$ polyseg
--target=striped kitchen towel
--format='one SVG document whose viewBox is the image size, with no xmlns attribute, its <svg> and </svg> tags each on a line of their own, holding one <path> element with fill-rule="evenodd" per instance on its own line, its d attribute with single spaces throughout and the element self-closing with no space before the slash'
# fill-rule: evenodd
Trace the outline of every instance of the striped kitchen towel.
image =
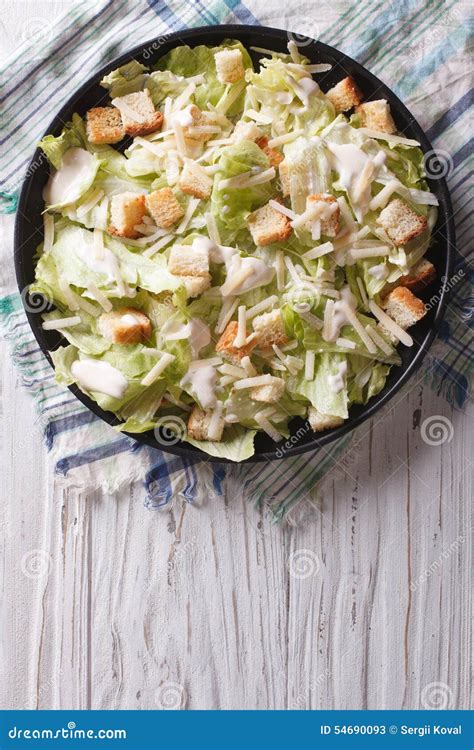
<svg viewBox="0 0 474 750">
<path fill-rule="evenodd" d="M 237 482 L 250 500 L 268 505 L 276 519 L 282 519 L 298 500 L 313 496 L 318 480 L 342 457 L 350 438 L 343 438 L 317 454 L 255 465 L 233 466 L 181 459 L 147 447 L 114 432 L 79 403 L 70 392 L 56 385 L 51 370 L 28 328 L 19 293 L 14 293 L 12 226 L 19 187 L 35 145 L 50 119 L 77 87 L 101 66 L 140 42 L 185 28 L 222 23 L 265 24 L 291 30 L 291 36 L 301 48 L 313 37 L 334 45 L 370 68 L 406 102 L 437 148 L 432 157 L 432 173 L 448 177 L 457 225 L 459 254 L 454 276 L 444 282 L 452 288 L 452 302 L 434 351 L 424 377 L 453 404 L 462 407 L 468 393 L 472 345 L 470 330 L 472 295 L 469 285 L 469 182 L 472 150 L 469 140 L 469 72 L 467 3 L 415 0 L 317 3 L 301 0 L 249 0 L 245 6 L 237 0 L 147 1 L 110 0 L 91 3 L 77 2 L 70 5 L 66 16 L 51 24 L 42 17 L 22 30 L 24 42 L 3 66 L 1 99 L 4 113 L 1 137 L 4 152 L 1 193 L 2 268 L 0 318 L 11 345 L 12 357 L 35 400 L 38 423 L 54 461 L 56 474 L 82 486 L 112 491 L 131 481 L 143 481 L 148 507 L 168 507 L 177 498 L 200 503 L 204 498 L 222 495 L 231 482 Z"/>
</svg>

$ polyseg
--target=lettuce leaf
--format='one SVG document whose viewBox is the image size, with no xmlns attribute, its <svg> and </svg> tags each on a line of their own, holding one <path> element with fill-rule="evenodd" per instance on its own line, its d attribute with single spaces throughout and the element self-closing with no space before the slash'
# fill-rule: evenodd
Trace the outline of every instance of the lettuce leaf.
<svg viewBox="0 0 474 750">
<path fill-rule="evenodd" d="M 226 427 L 221 442 L 201 441 L 194 440 L 188 436 L 185 440 L 189 443 L 215 458 L 224 458 L 236 462 L 244 461 L 254 455 L 254 438 L 256 434 L 256 430 L 249 430 L 242 426 L 236 424 Z"/>
<path fill-rule="evenodd" d="M 111 98 L 119 97 L 142 90 L 147 79 L 147 74 L 148 68 L 135 60 L 133 60 L 128 63 L 112 71 L 100 81 L 100 85 L 108 91 Z"/>
</svg>

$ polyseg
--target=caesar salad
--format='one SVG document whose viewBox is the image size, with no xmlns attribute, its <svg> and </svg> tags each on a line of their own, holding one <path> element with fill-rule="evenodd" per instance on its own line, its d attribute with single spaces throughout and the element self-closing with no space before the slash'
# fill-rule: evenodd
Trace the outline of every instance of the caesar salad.
<svg viewBox="0 0 474 750">
<path fill-rule="evenodd" d="M 33 293 L 41 293 L 55 308 L 43 315 L 43 329 L 59 331 L 67 344 L 51 352 L 58 383 L 77 386 L 103 409 L 112 412 L 121 420 L 117 428 L 133 434 L 153 430 L 167 418 L 187 424 L 181 438 L 213 456 L 241 461 L 253 455 L 255 434 L 262 430 L 276 442 L 288 437 L 290 419 L 301 416 L 316 433 L 343 425 L 352 404 L 365 404 L 383 389 L 390 368 L 402 362 L 396 347 L 414 345 L 408 329 L 425 315 L 425 304 L 415 295 L 435 278 L 435 268 L 425 257 L 437 215 L 437 200 L 426 185 L 420 144 L 399 134 L 386 99 L 366 101 L 356 81 L 346 76 L 324 94 L 319 84 L 331 66 L 311 63 L 291 41 L 285 54 L 258 48 L 258 70 L 241 42 L 226 39 L 220 46 L 175 47 L 152 70 L 134 60 L 103 77 L 104 103 L 74 116 L 58 137 L 47 135 L 39 144 L 53 168 L 44 192 L 44 239 L 38 248 Z"/>
</svg>

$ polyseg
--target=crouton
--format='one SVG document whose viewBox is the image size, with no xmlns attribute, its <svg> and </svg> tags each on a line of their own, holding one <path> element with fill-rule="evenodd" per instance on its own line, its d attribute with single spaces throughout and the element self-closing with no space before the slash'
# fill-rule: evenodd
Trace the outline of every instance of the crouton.
<svg viewBox="0 0 474 750">
<path fill-rule="evenodd" d="M 348 111 L 362 102 L 363 95 L 354 80 L 349 76 L 343 79 L 327 92 L 326 95 L 332 103 L 337 113 L 342 113 Z"/>
<path fill-rule="evenodd" d="M 285 381 L 279 377 L 269 376 L 271 382 L 265 385 L 255 387 L 250 390 L 250 397 L 254 400 L 269 403 L 276 403 L 281 397 L 285 389 Z"/>
<path fill-rule="evenodd" d="M 187 426 L 187 433 L 189 437 L 195 440 L 212 440 L 216 442 L 221 440 L 225 424 L 223 416 L 215 416 L 212 412 L 206 412 L 195 405 L 190 415 Z M 214 415 L 214 425 L 213 426 L 215 430 L 213 436 L 210 436 L 209 429 Z"/>
<path fill-rule="evenodd" d="M 182 192 L 200 199 L 205 199 L 209 198 L 212 190 L 213 180 L 202 168 L 190 161 L 186 161 L 179 178 L 179 186 Z"/>
<path fill-rule="evenodd" d="M 340 229 L 340 209 L 336 198 L 329 194 L 314 194 L 307 197 L 306 208 L 308 209 L 312 204 L 319 203 L 322 210 L 318 217 L 321 223 L 321 234 L 330 237 L 335 237 L 338 233 Z"/>
<path fill-rule="evenodd" d="M 270 204 L 266 204 L 252 213 L 248 219 L 248 227 L 256 245 L 261 246 L 265 246 L 269 244 L 287 239 L 291 233 L 292 229 L 289 218 L 281 213 L 275 210 Z"/>
<path fill-rule="evenodd" d="M 123 307 L 108 313 L 104 313 L 98 318 L 97 327 L 101 335 L 108 340 L 120 345 L 141 343 L 150 339 L 152 328 L 150 320 L 144 313 L 137 309 L 129 307 Z"/>
<path fill-rule="evenodd" d="M 231 362 L 238 365 L 243 358 L 244 357 L 249 355 L 256 345 L 255 340 L 238 348 L 233 345 L 238 331 L 238 325 L 237 321 L 230 321 L 216 344 L 216 352 L 220 353 Z"/>
<path fill-rule="evenodd" d="M 207 249 L 203 249 L 189 245 L 175 245 L 171 248 L 168 260 L 168 269 L 170 273 L 181 276 L 204 277 L 206 278 L 209 274 L 209 253 Z"/>
<path fill-rule="evenodd" d="M 290 194 L 290 184 L 288 166 L 286 161 L 282 161 L 279 165 L 278 170 L 279 168 L 279 174 L 281 190 L 283 196 L 287 198 Z"/>
<path fill-rule="evenodd" d="M 414 325 L 423 318 L 427 311 L 425 305 L 422 300 L 417 297 L 406 287 L 399 286 L 388 294 L 383 303 L 383 307 L 387 315 L 395 321 L 399 327 L 405 330 Z"/>
<path fill-rule="evenodd" d="M 383 227 L 389 237 L 396 246 L 403 246 L 415 237 L 422 233 L 427 227 L 427 218 L 419 215 L 402 200 L 396 198 L 389 203 L 381 212 L 376 222 Z"/>
<path fill-rule="evenodd" d="M 207 274 L 206 276 L 185 276 L 183 275 L 179 276 L 180 281 L 184 284 L 187 298 L 193 298 L 197 297 L 211 287 L 211 275 Z"/>
<path fill-rule="evenodd" d="M 146 211 L 145 200 L 145 196 L 131 192 L 127 192 L 112 196 L 110 206 L 111 224 L 108 229 L 109 233 L 118 236 L 130 238 L 136 238 L 140 236 L 140 232 L 135 229 L 135 226 L 141 224 Z"/>
<path fill-rule="evenodd" d="M 274 345 L 280 346 L 288 343 L 288 340 L 280 310 L 277 309 L 270 312 L 261 314 L 253 319 L 252 323 L 254 331 L 257 333 L 256 342 L 261 349 L 267 349 Z"/>
<path fill-rule="evenodd" d="M 222 83 L 234 83 L 243 78 L 245 74 L 245 72 L 242 53 L 240 49 L 225 49 L 214 54 L 217 77 L 218 81 Z"/>
<path fill-rule="evenodd" d="M 138 136 L 143 136 L 157 131 L 161 129 L 163 121 L 163 114 L 155 110 L 149 90 L 145 90 L 129 94 L 116 98 L 112 102 L 120 111 L 124 127 L 127 134 L 133 137 Z"/>
<path fill-rule="evenodd" d="M 385 99 L 363 103 L 356 107 L 356 111 L 360 116 L 362 126 L 371 129 L 381 132 L 392 133 L 396 133 L 396 127 L 391 114 L 389 104 Z"/>
<path fill-rule="evenodd" d="M 158 190 L 154 191 L 145 197 L 146 206 L 150 214 L 155 221 L 158 227 L 163 228 L 169 228 L 184 216 L 184 210 L 176 198 L 171 188 L 166 187 Z"/>
<path fill-rule="evenodd" d="M 314 407 L 310 407 L 308 411 L 308 420 L 311 427 L 314 432 L 319 432 L 341 426 L 345 422 L 343 418 L 333 415 L 323 414 Z"/>
<path fill-rule="evenodd" d="M 240 120 L 236 125 L 231 137 L 232 141 L 235 143 L 240 143 L 246 140 L 255 142 L 263 136 L 262 130 L 253 122 L 245 122 Z"/>
<path fill-rule="evenodd" d="M 271 166 L 276 167 L 282 162 L 284 158 L 280 151 L 277 150 L 268 146 L 268 137 L 264 135 L 258 138 L 257 138 L 255 142 L 261 149 L 266 155 L 268 159 Z"/>
<path fill-rule="evenodd" d="M 423 257 L 410 271 L 407 275 L 403 276 L 398 280 L 398 284 L 415 292 L 420 291 L 434 281 L 436 277 L 436 270 L 433 264 Z"/>
<path fill-rule="evenodd" d="M 176 115 L 183 129 L 183 133 L 187 141 L 194 141 L 196 145 L 216 137 L 216 133 L 207 131 L 196 132 L 194 129 L 212 126 L 218 126 L 218 118 L 214 112 L 210 111 L 202 111 L 195 103 L 187 106 L 183 112 Z"/>
<path fill-rule="evenodd" d="M 381 297 L 386 297 L 389 292 L 399 286 L 405 287 L 414 292 L 421 291 L 435 280 L 436 276 L 436 271 L 434 265 L 423 257 L 410 271 L 409 273 L 401 277 L 395 282 L 386 285 L 381 293 Z"/>
<path fill-rule="evenodd" d="M 86 118 L 87 122 L 86 127 L 88 141 L 95 144 L 114 144 L 120 141 L 125 135 L 125 131 L 120 112 L 116 107 L 98 107 L 90 109 L 87 113 Z"/>
</svg>

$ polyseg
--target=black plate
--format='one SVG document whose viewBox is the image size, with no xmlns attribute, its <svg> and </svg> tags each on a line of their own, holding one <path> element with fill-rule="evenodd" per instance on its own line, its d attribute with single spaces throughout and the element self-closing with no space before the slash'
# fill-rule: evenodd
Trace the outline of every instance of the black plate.
<svg viewBox="0 0 474 750">
<path fill-rule="evenodd" d="M 451 276 L 454 260 L 455 233 L 450 199 L 445 179 L 429 181 L 430 189 L 439 199 L 439 217 L 434 231 L 442 227 L 443 231 L 427 255 L 437 269 L 438 281 L 423 294 L 425 301 L 435 296 L 436 302 L 425 317 L 410 331 L 416 342 L 412 348 L 400 346 L 401 366 L 392 367 L 384 389 L 365 406 L 355 405 L 350 410 L 350 416 L 343 426 L 316 436 L 311 430 L 301 430 L 304 423 L 299 417 L 290 422 L 295 445 L 285 442 L 284 456 L 298 454 L 315 449 L 343 436 L 371 416 L 399 390 L 421 364 L 441 322 L 447 302 L 447 291 L 440 282 Z M 59 135 L 64 123 L 76 112 L 82 115 L 90 108 L 108 100 L 108 94 L 98 85 L 104 75 L 133 58 L 150 67 L 172 48 L 183 43 L 193 46 L 201 44 L 214 45 L 229 37 L 240 40 L 247 48 L 254 46 L 286 53 L 289 32 L 260 26 L 228 25 L 193 29 L 150 40 L 116 59 L 90 78 L 64 106 L 45 130 L 45 134 Z M 433 150 L 422 129 L 401 101 L 376 77 L 359 64 L 334 48 L 317 41 L 304 39 L 303 53 L 314 63 L 330 63 L 334 69 L 316 78 L 325 92 L 346 75 L 351 75 L 363 91 L 366 99 L 388 99 L 398 129 L 407 137 L 417 139 L 425 153 Z M 49 167 L 42 153 L 37 148 L 28 169 L 19 200 L 15 231 L 15 262 L 18 285 L 22 292 L 34 281 L 34 253 L 42 238 L 42 191 L 48 177 Z M 40 313 L 32 311 L 32 305 L 27 305 L 26 313 L 33 332 L 41 348 L 51 363 L 48 352 L 59 345 L 58 333 L 42 331 Z M 165 446 L 157 442 L 152 431 L 143 434 L 130 436 L 139 441 L 175 454 L 197 459 L 208 456 L 187 443 Z M 255 443 L 255 454 L 249 461 L 271 460 L 280 457 L 276 444 L 264 434 L 258 434 Z M 101 409 L 74 385 L 69 388 L 92 412 L 113 426 L 119 422 L 114 415 Z M 251 52 L 255 64 L 261 55 Z"/>
</svg>

